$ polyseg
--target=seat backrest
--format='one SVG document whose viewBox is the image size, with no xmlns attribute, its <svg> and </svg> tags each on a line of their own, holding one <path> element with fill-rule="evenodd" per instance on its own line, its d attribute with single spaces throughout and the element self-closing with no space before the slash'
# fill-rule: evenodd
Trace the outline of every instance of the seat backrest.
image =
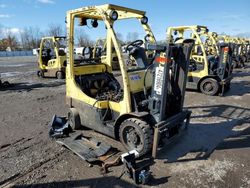
<svg viewBox="0 0 250 188">
<path fill-rule="evenodd" d="M 137 63 L 138 66 L 141 67 L 147 67 L 148 65 L 148 61 L 146 53 L 144 48 L 140 47 L 137 47 L 135 48 L 130 51 L 130 55 L 132 55 L 135 59 Z"/>
</svg>

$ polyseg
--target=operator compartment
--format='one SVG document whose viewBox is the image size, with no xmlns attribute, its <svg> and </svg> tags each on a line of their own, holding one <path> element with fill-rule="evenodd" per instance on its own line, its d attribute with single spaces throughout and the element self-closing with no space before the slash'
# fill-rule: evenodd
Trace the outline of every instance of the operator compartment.
<svg viewBox="0 0 250 188">
<path fill-rule="evenodd" d="M 70 60 L 69 72 L 74 80 L 69 79 L 68 82 L 73 84 L 68 88 L 67 95 L 79 101 L 84 101 L 89 105 L 99 108 L 113 108 L 113 110 L 122 113 L 127 112 L 134 109 L 127 110 L 130 108 L 129 101 L 138 105 L 142 101 L 146 99 L 151 92 L 152 80 L 152 67 L 150 67 L 154 58 L 154 51 L 157 49 L 150 49 L 145 46 L 149 43 L 155 43 L 155 38 L 148 25 L 147 26 L 148 19 L 143 11 L 128 9 L 114 5 L 105 5 L 101 7 L 87 7 L 86 10 L 80 9 L 74 12 L 70 12 L 72 16 L 73 24 L 71 32 L 73 43 L 68 43 L 73 46 L 68 50 L 72 50 Z M 127 25 L 131 25 L 133 29 L 123 29 Z M 129 106 L 125 108 L 120 107 L 125 104 Z M 105 9 L 106 14 L 103 13 Z"/>
<path fill-rule="evenodd" d="M 105 72 L 103 73 L 96 73 L 84 75 L 80 75 L 75 77 L 76 82 L 84 93 L 88 96 L 97 100 L 98 101 L 104 101 L 106 100 L 118 102 L 122 99 L 123 95 L 123 92 L 118 81 L 116 80 L 112 74 Z"/>
</svg>

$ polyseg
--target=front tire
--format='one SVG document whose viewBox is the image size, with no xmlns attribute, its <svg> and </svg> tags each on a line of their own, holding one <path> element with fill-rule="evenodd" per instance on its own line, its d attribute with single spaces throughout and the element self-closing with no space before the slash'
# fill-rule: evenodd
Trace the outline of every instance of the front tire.
<svg viewBox="0 0 250 188">
<path fill-rule="evenodd" d="M 130 151 L 136 149 L 140 156 L 141 156 L 147 153 L 152 149 L 153 139 L 153 131 L 149 124 L 146 122 L 142 120 L 134 118 L 129 118 L 122 123 L 119 130 L 119 137 L 121 142 L 126 149 L 126 150 Z"/>
<path fill-rule="evenodd" d="M 62 71 L 58 71 L 56 74 L 57 79 L 64 79 L 64 73 Z"/>
<path fill-rule="evenodd" d="M 38 70 L 37 72 L 37 76 L 43 78 L 44 76 L 44 74 L 42 70 Z"/>
<path fill-rule="evenodd" d="M 217 80 L 212 78 L 207 78 L 203 80 L 202 80 L 200 84 L 200 91 L 205 94 L 208 95 L 213 96 L 217 94 L 219 90 L 219 84 Z"/>
</svg>

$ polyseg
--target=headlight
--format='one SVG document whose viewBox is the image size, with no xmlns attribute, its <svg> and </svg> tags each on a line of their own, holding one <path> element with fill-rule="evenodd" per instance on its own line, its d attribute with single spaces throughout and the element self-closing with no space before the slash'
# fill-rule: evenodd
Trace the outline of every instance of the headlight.
<svg viewBox="0 0 250 188">
<path fill-rule="evenodd" d="M 143 24 L 147 24 L 148 22 L 148 18 L 145 16 L 144 15 L 141 19 L 141 23 Z"/>
<path fill-rule="evenodd" d="M 117 11 L 113 10 L 109 13 L 109 17 L 114 21 L 118 19 L 118 15 Z"/>
</svg>

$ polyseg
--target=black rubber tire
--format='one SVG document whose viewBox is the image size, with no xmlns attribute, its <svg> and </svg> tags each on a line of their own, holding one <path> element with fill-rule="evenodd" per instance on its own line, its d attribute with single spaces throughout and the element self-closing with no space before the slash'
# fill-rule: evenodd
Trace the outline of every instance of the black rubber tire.
<svg viewBox="0 0 250 188">
<path fill-rule="evenodd" d="M 64 79 L 64 73 L 62 71 L 58 71 L 56 74 L 56 78 L 59 79 Z"/>
<path fill-rule="evenodd" d="M 43 78 L 44 76 L 44 74 L 42 70 L 38 70 L 37 72 L 37 76 Z"/>
<path fill-rule="evenodd" d="M 81 128 L 81 124 L 80 117 L 78 111 L 74 108 L 70 108 L 68 114 L 68 122 L 70 126 L 71 126 L 73 130 L 79 130 Z"/>
<path fill-rule="evenodd" d="M 10 83 L 7 81 L 5 81 L 1 84 L 5 87 L 10 87 Z"/>
<path fill-rule="evenodd" d="M 153 143 L 153 131 L 149 124 L 146 122 L 142 120 L 134 118 L 129 118 L 122 123 L 119 130 L 119 137 L 121 142 L 126 149 L 126 150 L 130 151 L 136 149 L 138 152 L 140 156 L 141 156 L 151 151 Z M 137 141 L 139 137 L 141 144 L 131 143 L 133 141 L 128 141 L 127 138 L 129 136 L 127 131 L 133 129 L 136 134 L 136 139 Z"/>
<path fill-rule="evenodd" d="M 213 96 L 217 94 L 218 94 L 218 92 L 220 88 L 219 84 L 217 80 L 212 78 L 205 78 L 205 79 L 201 81 L 200 86 L 199 88 L 201 92 L 207 95 Z"/>
</svg>

